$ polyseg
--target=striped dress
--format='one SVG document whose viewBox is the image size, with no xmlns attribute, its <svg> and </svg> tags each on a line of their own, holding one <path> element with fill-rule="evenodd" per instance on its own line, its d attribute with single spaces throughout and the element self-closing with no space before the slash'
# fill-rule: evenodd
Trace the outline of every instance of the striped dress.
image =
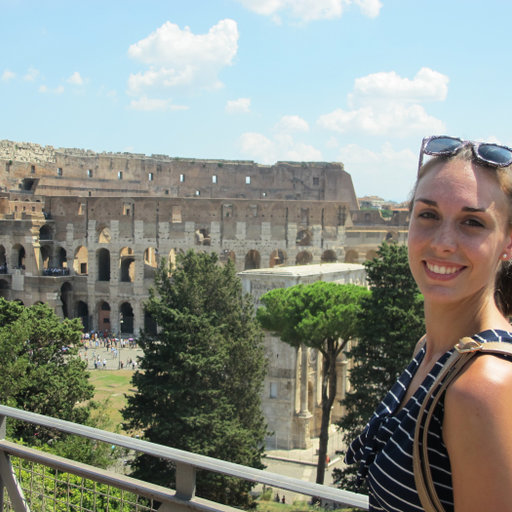
<svg viewBox="0 0 512 512">
<path fill-rule="evenodd" d="M 416 355 L 377 408 L 361 435 L 352 442 L 347 452 L 345 460 L 348 464 L 359 463 L 359 479 L 366 479 L 369 487 L 369 511 L 404 512 L 423 512 L 414 481 L 412 460 L 413 440 L 417 417 L 422 401 L 453 349 L 448 351 L 440 357 L 429 374 L 408 402 L 399 410 L 399 406 L 412 379 L 425 354 L 424 346 Z M 450 463 L 446 447 L 442 437 L 442 428 L 444 412 L 444 396 L 439 401 L 433 416 L 428 433 L 428 451 L 434 484 L 441 502 L 447 512 L 454 511 Z M 497 341 L 512 342 L 512 333 L 500 330 L 488 330 L 473 336 L 475 340 L 482 342 Z"/>
</svg>

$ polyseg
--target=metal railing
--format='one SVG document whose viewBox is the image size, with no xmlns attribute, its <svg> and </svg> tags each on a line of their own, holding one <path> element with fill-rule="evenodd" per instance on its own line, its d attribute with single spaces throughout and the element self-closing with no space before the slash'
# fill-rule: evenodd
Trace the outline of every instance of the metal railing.
<svg viewBox="0 0 512 512">
<path fill-rule="evenodd" d="M 184 451 L 70 422 L 0 405 L 0 511 L 11 510 L 18 512 L 56 510 L 70 510 L 83 512 L 110 510 L 131 511 L 188 512 L 195 510 L 206 512 L 220 511 L 226 512 L 238 510 L 225 505 L 200 498 L 195 495 L 195 470 L 206 470 L 284 490 L 290 491 L 317 498 L 324 503 L 331 503 L 339 507 L 348 506 L 368 510 L 368 496 L 317 484 L 205 456 Z M 7 417 L 73 434 L 138 452 L 172 461 L 176 468 L 176 490 L 151 484 L 116 473 L 73 461 L 5 440 Z M 80 494 L 81 506 L 69 505 L 66 509 L 66 502 L 72 490 Z M 45 468 L 52 468 L 50 477 L 53 484 L 37 483 L 36 475 L 45 477 Z M 45 486 L 49 488 L 60 489 L 59 496 L 52 496 L 40 488 Z M 67 475 L 72 475 L 93 482 L 87 485 L 73 481 Z M 109 498 L 115 501 L 115 505 L 104 505 Z M 110 496 L 110 488 L 118 490 L 115 496 Z M 61 491 L 62 486 L 66 487 L 67 479 L 67 491 Z M 97 506 L 93 504 L 97 501 L 104 504 Z M 6 488 L 7 496 L 3 495 Z"/>
</svg>

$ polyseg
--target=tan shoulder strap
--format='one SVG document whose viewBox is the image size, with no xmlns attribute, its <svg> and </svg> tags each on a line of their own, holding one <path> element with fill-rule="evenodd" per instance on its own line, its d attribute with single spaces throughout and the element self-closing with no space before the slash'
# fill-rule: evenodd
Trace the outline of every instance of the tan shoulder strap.
<svg viewBox="0 0 512 512">
<path fill-rule="evenodd" d="M 415 429 L 413 448 L 413 466 L 416 488 L 425 512 L 445 512 L 439 499 L 433 483 L 431 471 L 428 459 L 428 449 L 427 442 L 429 425 L 436 406 L 443 393 L 449 385 L 459 374 L 472 357 L 478 352 L 493 353 L 503 355 L 512 355 L 512 343 L 498 342 L 491 342 L 481 343 L 469 337 L 461 339 L 439 373 L 424 399 L 420 408 Z M 423 425 L 423 429 L 420 450 L 420 432 Z M 422 420 L 426 413 L 426 419 Z"/>
</svg>

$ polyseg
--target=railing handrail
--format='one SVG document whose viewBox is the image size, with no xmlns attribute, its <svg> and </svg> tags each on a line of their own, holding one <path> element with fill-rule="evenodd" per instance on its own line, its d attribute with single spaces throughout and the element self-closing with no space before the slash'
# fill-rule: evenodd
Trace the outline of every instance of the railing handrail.
<svg viewBox="0 0 512 512">
<path fill-rule="evenodd" d="M 105 431 L 92 427 L 82 425 L 3 405 L 0 405 L 0 417 L 5 416 L 88 438 L 101 441 L 128 449 L 133 450 L 195 468 L 215 472 L 290 491 L 308 495 L 346 505 L 368 509 L 368 496 L 293 478 L 288 476 L 257 469 L 226 461 L 169 447 L 119 434 Z"/>
</svg>

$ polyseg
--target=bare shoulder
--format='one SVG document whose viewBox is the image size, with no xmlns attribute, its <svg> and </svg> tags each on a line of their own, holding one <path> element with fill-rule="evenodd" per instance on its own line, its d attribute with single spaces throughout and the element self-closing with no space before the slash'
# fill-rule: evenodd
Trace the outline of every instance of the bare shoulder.
<svg viewBox="0 0 512 512">
<path fill-rule="evenodd" d="M 490 354 L 480 354 L 471 361 L 460 376 L 448 387 L 445 398 L 445 410 L 443 424 L 443 438 L 450 458 L 455 504 L 455 510 L 467 512 L 479 512 L 483 510 L 500 510 L 500 512 L 512 512 L 512 422 L 512 361 Z"/>
<path fill-rule="evenodd" d="M 475 412 L 475 407 L 482 408 L 493 408 L 498 400 L 503 406 L 502 399 L 506 398 L 507 403 L 512 407 L 512 396 L 510 391 L 512 387 L 512 361 L 492 354 L 482 354 L 475 357 L 447 390 L 445 402 L 447 409 L 453 407 L 463 413 L 465 408 L 470 408 L 467 412 Z"/>
</svg>

